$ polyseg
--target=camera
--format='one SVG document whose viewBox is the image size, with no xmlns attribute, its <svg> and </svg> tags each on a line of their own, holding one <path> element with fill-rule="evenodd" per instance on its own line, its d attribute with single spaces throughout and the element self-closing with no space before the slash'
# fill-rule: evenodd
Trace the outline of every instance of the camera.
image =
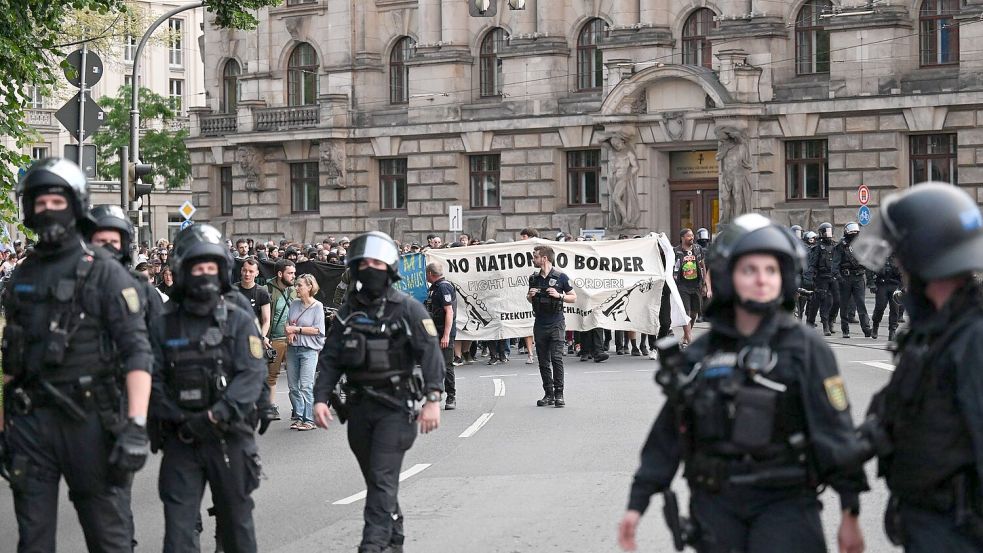
<svg viewBox="0 0 983 553">
<path fill-rule="evenodd" d="M 272 348 L 266 348 L 265 351 L 265 355 L 268 360 L 269 361 L 271 362 L 276 359 L 277 353 L 276 349 L 271 347 Z"/>
</svg>

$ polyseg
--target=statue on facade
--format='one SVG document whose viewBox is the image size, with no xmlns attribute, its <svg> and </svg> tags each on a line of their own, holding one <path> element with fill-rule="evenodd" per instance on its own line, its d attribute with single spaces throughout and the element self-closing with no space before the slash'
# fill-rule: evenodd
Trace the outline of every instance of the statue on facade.
<svg viewBox="0 0 983 553">
<path fill-rule="evenodd" d="M 637 187 L 637 179 L 639 168 L 638 159 L 626 134 L 619 132 L 614 134 L 606 140 L 609 147 L 608 164 L 608 173 L 610 212 L 610 228 L 617 230 L 637 227 L 641 215 Z"/>
<path fill-rule="evenodd" d="M 344 148 L 344 143 L 340 141 L 322 141 L 319 148 L 321 167 L 321 173 L 325 176 L 327 184 L 334 188 L 342 189 L 347 188 L 345 181 L 343 168 L 345 159 Z"/>
<path fill-rule="evenodd" d="M 241 146 L 237 149 L 236 158 L 245 178 L 245 186 L 246 190 L 259 190 L 259 176 L 260 164 L 259 153 L 255 147 L 247 146 Z"/>
<path fill-rule="evenodd" d="M 752 189 L 750 176 L 753 165 L 747 136 L 745 131 L 735 127 L 727 126 L 721 126 L 716 128 L 715 132 L 718 139 L 718 151 L 716 155 L 718 162 L 720 174 L 719 183 L 719 222 L 724 223 L 730 222 L 735 217 L 752 211 L 751 201 Z"/>
</svg>

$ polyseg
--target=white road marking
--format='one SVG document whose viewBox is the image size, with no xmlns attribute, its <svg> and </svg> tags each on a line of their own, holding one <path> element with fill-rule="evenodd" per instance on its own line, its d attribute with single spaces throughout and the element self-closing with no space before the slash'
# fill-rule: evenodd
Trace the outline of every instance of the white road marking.
<svg viewBox="0 0 983 553">
<path fill-rule="evenodd" d="M 653 368 L 649 368 L 647 369 L 636 369 L 635 372 L 651 372 L 656 370 L 658 369 Z"/>
<path fill-rule="evenodd" d="M 511 377 L 518 376 L 518 374 L 497 374 L 495 375 L 481 375 L 478 377 L 483 378 L 494 378 L 507 377 Z"/>
<path fill-rule="evenodd" d="M 867 361 L 853 361 L 855 362 L 864 364 L 872 367 L 881 369 L 892 372 L 895 370 L 895 365 L 888 363 L 883 362 Z"/>
<path fill-rule="evenodd" d="M 593 374 L 612 373 L 617 373 L 622 372 L 619 370 L 601 370 L 597 371 L 584 371 L 584 374 Z"/>
<path fill-rule="evenodd" d="M 470 426 L 461 434 L 460 433 L 459 438 L 468 438 L 472 436 L 478 432 L 492 417 L 495 413 L 484 413 Z"/>
<path fill-rule="evenodd" d="M 398 480 L 401 482 L 423 471 L 431 466 L 431 464 L 416 464 L 409 469 L 401 473 Z M 334 502 L 333 505 L 347 505 L 366 498 L 367 492 L 362 490 L 361 492 L 340 500 Z"/>
<path fill-rule="evenodd" d="M 541 374 L 539 373 L 526 373 L 527 376 L 541 376 Z"/>
<path fill-rule="evenodd" d="M 504 380 L 500 379 L 501 378 L 497 378 L 493 380 L 495 388 L 494 397 L 505 397 L 505 389 Z"/>
</svg>

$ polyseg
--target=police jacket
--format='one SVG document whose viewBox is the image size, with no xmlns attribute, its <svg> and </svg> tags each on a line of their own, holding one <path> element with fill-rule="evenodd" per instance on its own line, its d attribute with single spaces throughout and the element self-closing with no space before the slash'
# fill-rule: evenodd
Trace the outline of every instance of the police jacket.
<svg viewBox="0 0 983 553">
<path fill-rule="evenodd" d="M 318 374 L 314 388 L 314 401 L 327 403 L 332 392 L 343 374 L 347 375 L 347 381 L 352 384 L 361 382 L 372 387 L 385 387 L 393 376 L 403 379 L 410 379 L 414 368 L 418 363 L 422 370 L 425 390 L 443 391 L 445 368 L 437 337 L 436 327 L 423 305 L 406 293 L 390 288 L 383 300 L 366 304 L 355 294 L 349 295 L 332 323 L 318 361 Z M 360 333 L 356 328 L 387 328 L 390 349 L 373 355 L 376 347 L 368 344 L 362 367 L 347 366 L 343 360 L 345 346 L 360 338 L 351 335 Z M 389 362 L 391 368 L 378 372 L 371 366 Z M 375 339 L 380 337 L 363 334 L 362 338 Z"/>
<path fill-rule="evenodd" d="M 223 299 L 218 308 L 210 315 L 202 317 L 189 313 L 179 301 L 167 302 L 164 313 L 152 326 L 151 334 L 157 365 L 154 373 L 150 413 L 153 418 L 178 424 L 195 412 L 182 399 L 198 400 L 202 402 L 200 410 L 209 409 L 217 421 L 251 432 L 250 420 L 267 376 L 261 333 L 251 309 L 242 307 L 233 299 Z M 196 366 L 202 367 L 206 388 L 199 394 L 182 396 L 181 391 L 192 391 L 187 386 L 189 381 L 202 375 L 189 370 Z"/>
<path fill-rule="evenodd" d="M 698 392 L 694 403 L 703 401 L 711 411 L 725 405 L 719 398 L 706 395 L 702 384 L 728 375 L 733 368 L 707 360 L 742 351 L 765 332 L 764 341 L 775 355 L 775 366 L 764 376 L 787 389 L 778 396 L 769 442 L 760 448 L 763 453 L 749 453 L 734 444 L 739 441 L 736 424 L 728 431 L 726 422 L 714 430 L 695 418 L 699 408 L 683 407 L 667 402 L 658 417 L 641 452 L 641 464 L 634 477 L 628 508 L 644 512 L 652 495 L 668 488 L 681 462 L 686 462 L 686 475 L 691 487 L 698 485 L 697 462 L 716 465 L 717 478 L 725 480 L 740 472 L 747 477 L 786 469 L 806 468 L 807 479 L 787 486 L 767 486 L 780 494 L 782 489 L 795 493 L 820 484 L 830 484 L 839 492 L 844 510 L 859 508 L 858 494 L 868 489 L 860 461 L 860 453 L 843 386 L 832 351 L 821 338 L 788 314 L 781 312 L 764 321 L 754 337 L 741 336 L 726 315 L 712 317 L 710 331 L 696 340 L 684 352 L 686 365 L 693 368 L 700 362 L 703 366 L 691 385 Z M 718 422 L 727 416 L 724 411 L 716 412 Z M 795 440 L 804 436 L 805 440 L 793 448 Z"/>
<path fill-rule="evenodd" d="M 838 242 L 833 249 L 833 265 L 835 272 L 844 277 L 850 277 L 865 276 L 866 270 L 855 258 L 849 244 L 844 239 Z"/>
<path fill-rule="evenodd" d="M 37 248 L 20 265 L 5 290 L 4 301 L 7 319 L 4 338 L 22 343 L 22 362 L 5 358 L 6 373 L 19 380 L 36 375 L 54 384 L 76 382 L 80 377 L 114 375 L 120 366 L 124 372 L 136 370 L 151 371 L 152 355 L 137 285 L 123 267 L 103 249 L 90 246 L 76 235 L 52 250 Z M 66 346 L 60 363 L 44 355 L 49 343 L 57 338 L 52 330 L 52 324 L 65 331 Z M 11 361 L 20 367 L 10 366 Z"/>
<path fill-rule="evenodd" d="M 808 252 L 807 267 L 805 274 L 805 279 L 814 282 L 818 279 L 828 279 L 833 277 L 835 273 L 833 255 L 834 245 L 823 240 L 819 240 Z"/>
<path fill-rule="evenodd" d="M 878 285 L 885 285 L 889 284 L 900 285 L 902 279 L 900 271 L 897 266 L 893 254 L 886 261 L 884 266 L 881 271 L 873 274 L 874 282 Z"/>
<path fill-rule="evenodd" d="M 893 454 L 880 459 L 880 470 L 893 494 L 902 501 L 941 511 L 951 510 L 953 478 L 962 475 L 975 484 L 975 490 L 966 490 L 976 497 L 976 505 L 983 505 L 983 402 L 983 295 L 979 283 L 962 288 L 939 310 L 922 319 L 913 318 L 910 330 L 900 334 L 896 356 L 896 368 L 889 383 L 872 401 L 872 411 L 878 413 L 894 446 Z"/>
</svg>

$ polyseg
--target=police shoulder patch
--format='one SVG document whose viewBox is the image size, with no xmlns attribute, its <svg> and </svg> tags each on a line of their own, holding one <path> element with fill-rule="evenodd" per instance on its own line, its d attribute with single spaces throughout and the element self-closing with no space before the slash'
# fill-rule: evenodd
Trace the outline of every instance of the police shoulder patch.
<svg viewBox="0 0 983 553">
<path fill-rule="evenodd" d="M 134 287 L 129 287 L 122 290 L 121 292 L 128 309 L 133 314 L 140 312 L 140 306 L 139 297 L 137 291 Z"/>
<path fill-rule="evenodd" d="M 433 320 L 429 318 L 426 318 L 421 321 L 424 328 L 429 335 L 433 337 L 437 337 L 437 330 Z"/>
<path fill-rule="evenodd" d="M 255 358 L 260 360 L 263 356 L 263 348 L 261 340 L 258 336 L 251 335 L 249 338 L 249 342 L 250 354 Z"/>
<path fill-rule="evenodd" d="M 826 378 L 823 382 L 827 397 L 832 407 L 838 411 L 845 411 L 848 407 L 848 400 L 843 381 L 841 376 L 837 375 L 832 377 Z"/>
</svg>

